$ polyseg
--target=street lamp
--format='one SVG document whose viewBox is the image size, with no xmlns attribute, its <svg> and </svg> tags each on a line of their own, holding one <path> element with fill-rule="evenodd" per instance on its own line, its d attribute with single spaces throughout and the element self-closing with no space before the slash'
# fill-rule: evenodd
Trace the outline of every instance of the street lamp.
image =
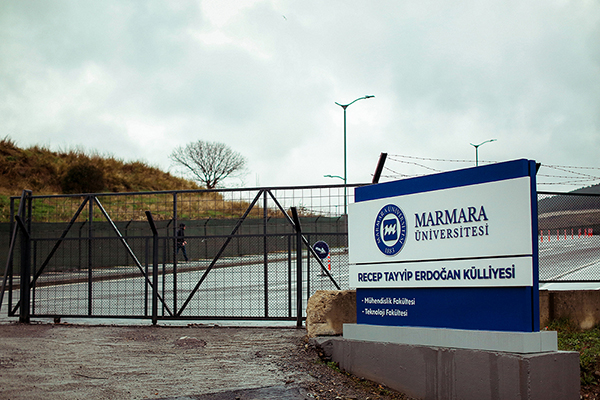
<svg viewBox="0 0 600 400">
<path fill-rule="evenodd" d="M 338 106 L 342 107 L 344 111 L 344 176 L 343 178 L 345 187 L 344 188 L 344 215 L 347 215 L 347 190 L 346 186 L 347 182 L 347 152 L 346 129 L 346 111 L 347 107 L 359 100 L 371 98 L 376 97 L 373 95 L 365 95 L 365 96 L 358 98 L 351 102 L 345 105 L 335 102 Z"/>
<path fill-rule="evenodd" d="M 478 148 L 482 145 L 486 143 L 495 141 L 498 139 L 489 139 L 491 140 L 487 140 L 477 145 L 470 143 L 471 145 L 475 147 L 476 153 L 476 166 L 478 166 Z"/>
</svg>

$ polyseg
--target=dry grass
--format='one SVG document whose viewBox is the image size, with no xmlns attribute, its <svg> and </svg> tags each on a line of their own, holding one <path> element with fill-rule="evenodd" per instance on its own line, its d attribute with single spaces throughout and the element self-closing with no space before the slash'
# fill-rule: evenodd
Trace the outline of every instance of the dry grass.
<svg viewBox="0 0 600 400">
<path fill-rule="evenodd" d="M 104 172 L 104 188 L 101 192 L 120 192 L 143 191 L 201 189 L 198 185 L 191 181 L 173 176 L 141 161 L 127 162 L 108 156 L 102 156 L 96 153 L 88 154 L 81 150 L 72 150 L 57 152 L 39 146 L 35 146 L 25 149 L 20 148 L 9 138 L 0 139 L 0 194 L 9 196 L 20 195 L 23 189 L 30 189 L 36 194 L 56 194 L 63 193 L 63 181 L 68 171 L 75 165 L 84 164 L 95 166 Z"/>
<path fill-rule="evenodd" d="M 98 192 L 129 192 L 202 189 L 194 182 L 173 176 L 141 161 L 127 162 L 115 158 L 111 156 L 103 156 L 97 153 L 88 154 L 81 150 L 53 151 L 45 147 L 35 146 L 24 149 L 20 148 L 9 137 L 0 140 L 0 220 L 7 221 L 9 212 L 10 196 L 19 196 L 24 189 L 29 189 L 36 195 L 60 194 L 65 192 L 65 179 L 68 173 L 77 165 L 88 165 L 102 172 L 102 188 Z M 39 207 L 49 211 L 58 207 L 51 204 Z"/>
</svg>

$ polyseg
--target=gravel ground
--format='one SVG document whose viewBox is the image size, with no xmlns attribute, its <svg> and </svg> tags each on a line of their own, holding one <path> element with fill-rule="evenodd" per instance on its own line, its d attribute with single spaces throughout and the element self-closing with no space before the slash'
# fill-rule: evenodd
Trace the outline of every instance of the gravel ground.
<svg viewBox="0 0 600 400">
<path fill-rule="evenodd" d="M 184 327 L 142 326 L 99 326 L 60 324 L 10 324 L 0 324 L 0 399 L 194 399 L 217 400 L 240 399 L 408 399 L 401 394 L 337 370 L 336 366 L 320 359 L 319 350 L 307 345 L 304 329 L 282 328 L 249 328 L 223 327 L 194 324 Z"/>
</svg>

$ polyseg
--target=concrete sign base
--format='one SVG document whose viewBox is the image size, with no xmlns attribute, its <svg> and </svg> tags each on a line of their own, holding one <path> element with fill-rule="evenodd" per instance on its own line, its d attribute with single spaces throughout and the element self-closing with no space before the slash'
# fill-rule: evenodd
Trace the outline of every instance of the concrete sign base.
<svg viewBox="0 0 600 400">
<path fill-rule="evenodd" d="M 343 335 L 345 339 L 415 345 L 494 351 L 519 353 L 524 354 L 557 351 L 557 331 L 519 332 L 485 331 L 450 329 L 366 325 L 356 324 L 344 324 Z"/>
<path fill-rule="evenodd" d="M 316 337 L 310 341 L 321 348 L 326 355 L 339 364 L 340 368 L 355 375 L 380 383 L 414 398 L 423 399 L 444 399 L 477 400 L 488 399 L 519 400 L 563 400 L 580 399 L 579 357 L 578 352 L 552 352 L 524 354 L 490 351 L 423 346 L 355 340 L 338 337 Z"/>
</svg>

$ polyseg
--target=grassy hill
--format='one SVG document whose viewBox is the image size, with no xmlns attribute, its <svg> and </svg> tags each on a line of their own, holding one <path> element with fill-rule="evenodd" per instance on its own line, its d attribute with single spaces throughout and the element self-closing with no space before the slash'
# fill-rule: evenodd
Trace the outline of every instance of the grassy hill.
<svg viewBox="0 0 600 400">
<path fill-rule="evenodd" d="M 5 221 L 8 217 L 9 197 L 21 195 L 23 189 L 31 189 L 34 195 L 79 193 L 127 192 L 173 190 L 201 189 L 196 183 L 169 174 L 140 161 L 128 162 L 97 154 L 87 154 L 81 150 L 54 151 L 38 146 L 23 149 L 18 147 L 10 138 L 0 139 L 0 220 Z"/>
<path fill-rule="evenodd" d="M 0 194 L 6 196 L 20 195 L 23 189 L 31 189 L 35 195 L 48 194 L 101 192 L 122 192 L 168 190 L 195 189 L 200 188 L 195 182 L 176 177 L 140 161 L 128 162 L 95 154 L 88 154 L 78 150 L 55 152 L 43 147 L 36 146 L 25 149 L 18 148 L 11 139 L 5 138 L 0 141 Z"/>
</svg>

